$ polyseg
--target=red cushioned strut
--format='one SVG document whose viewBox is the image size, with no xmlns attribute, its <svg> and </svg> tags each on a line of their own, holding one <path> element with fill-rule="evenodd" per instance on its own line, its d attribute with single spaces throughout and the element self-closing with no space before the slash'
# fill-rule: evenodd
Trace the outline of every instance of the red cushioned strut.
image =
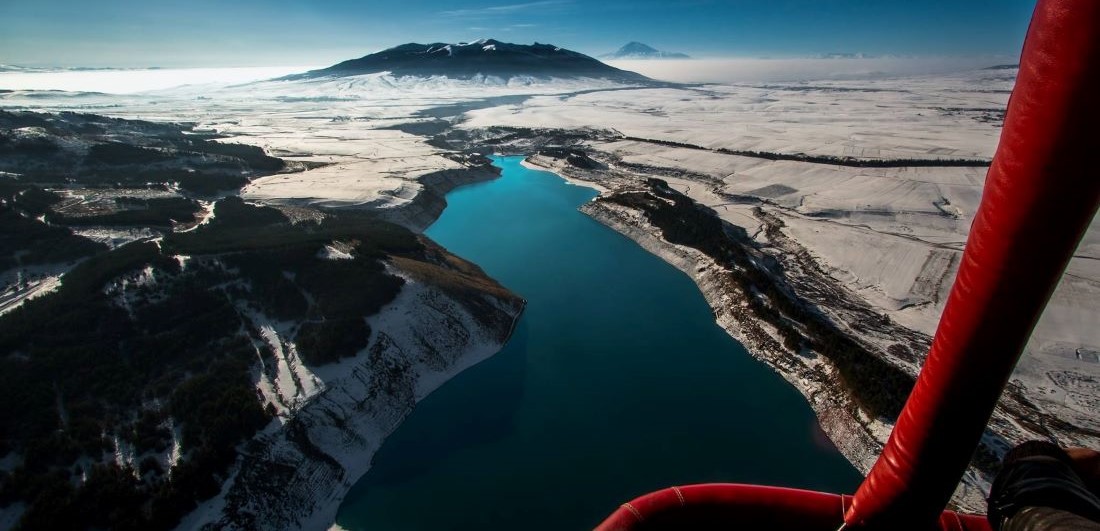
<svg viewBox="0 0 1100 531">
<path fill-rule="evenodd" d="M 696 485 L 655 492 L 626 503 L 597 528 L 601 530 L 730 528 L 807 529 L 835 530 L 844 521 L 849 528 L 884 529 L 989 529 L 984 517 L 942 512 L 966 467 L 996 403 L 1045 304 L 1100 203 L 1100 178 L 1093 162 L 1100 152 L 1100 0 L 1040 0 L 1036 6 L 996 156 L 987 176 L 982 202 L 976 215 L 958 273 L 926 363 L 882 455 L 853 498 L 799 490 L 740 485 Z"/>
<path fill-rule="evenodd" d="M 957 276 L 924 367 L 882 455 L 858 491 L 845 518 L 848 523 L 888 529 L 927 528 L 945 506 L 971 458 L 996 403 L 1050 295 L 1096 211 L 1100 195 L 1100 177 L 1095 160 L 1100 147 L 1100 0 L 1041 0 L 1035 8 L 996 156 L 987 176 L 981 204 L 975 218 Z"/>
</svg>

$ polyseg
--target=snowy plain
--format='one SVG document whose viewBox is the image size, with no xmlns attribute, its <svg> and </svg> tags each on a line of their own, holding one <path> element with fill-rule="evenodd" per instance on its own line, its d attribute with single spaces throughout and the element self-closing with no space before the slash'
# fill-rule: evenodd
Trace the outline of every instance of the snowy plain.
<svg viewBox="0 0 1100 531">
<path fill-rule="evenodd" d="M 497 127 L 606 131 L 619 138 L 589 140 L 580 145 L 619 165 L 615 169 L 640 180 L 657 176 L 765 244 L 769 244 L 758 218 L 739 197 L 752 197 L 784 222 L 784 233 L 804 248 L 832 278 L 884 314 L 914 331 L 933 335 L 983 190 L 984 166 L 868 168 L 743 156 L 717 150 L 751 151 L 867 159 L 964 159 L 988 162 L 997 147 L 1001 120 L 1015 77 L 1014 69 L 966 69 L 947 73 L 922 71 L 885 72 L 874 62 L 857 63 L 838 73 L 838 63 L 820 62 L 793 81 L 785 65 L 752 63 L 759 73 L 722 78 L 723 83 L 660 87 L 630 87 L 600 80 L 395 78 L 384 74 L 296 81 L 227 82 L 114 94 L 92 81 L 70 85 L 67 92 L 32 90 L 43 86 L 5 84 L 11 74 L 0 74 L 0 108 L 88 112 L 118 117 L 191 123 L 229 136 L 226 141 L 250 143 L 309 170 L 257 179 L 242 192 L 249 201 L 380 209 L 405 206 L 423 190 L 419 176 L 455 167 L 446 150 L 428 143 L 434 123 L 471 132 Z M 1100 230 L 1094 221 L 1041 321 L 1013 378 L 1042 410 L 1086 429 L 1100 430 L 1100 326 Z M 1082 437 L 1063 443 L 1100 444 Z M 690 147 L 657 144 L 649 140 L 680 143 Z"/>
</svg>

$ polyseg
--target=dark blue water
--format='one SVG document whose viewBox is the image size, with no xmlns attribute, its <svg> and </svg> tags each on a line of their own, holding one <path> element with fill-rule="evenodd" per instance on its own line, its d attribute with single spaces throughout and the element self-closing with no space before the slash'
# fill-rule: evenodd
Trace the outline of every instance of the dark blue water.
<svg viewBox="0 0 1100 531">
<path fill-rule="evenodd" d="M 828 442 L 803 398 L 770 369 L 758 362 L 716 325 L 707 303 L 688 277 L 575 209 L 596 194 L 591 189 L 570 185 L 554 174 L 523 168 L 520 156 L 495 159 L 504 172 L 499 180 L 459 188 L 447 196 L 449 207 L 426 234 L 451 251 L 482 266 L 487 273 L 530 301 L 513 337 L 501 353 L 459 375 L 424 400 L 379 450 L 370 471 L 354 486 L 339 511 L 337 523 L 352 530 L 588 530 L 621 503 L 643 493 L 668 486 L 702 482 L 749 482 L 852 493 L 862 477 Z"/>
</svg>

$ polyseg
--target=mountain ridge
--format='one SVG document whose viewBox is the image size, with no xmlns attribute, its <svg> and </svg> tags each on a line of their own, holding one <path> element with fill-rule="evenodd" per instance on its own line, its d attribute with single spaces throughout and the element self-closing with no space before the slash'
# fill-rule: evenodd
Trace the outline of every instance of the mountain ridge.
<svg viewBox="0 0 1100 531">
<path fill-rule="evenodd" d="M 451 43 L 407 43 L 354 59 L 341 62 L 329 67 L 281 78 L 283 81 L 327 77 L 340 77 L 387 72 L 395 76 L 416 76 L 421 77 L 442 76 L 460 79 L 471 79 L 479 76 L 508 78 L 519 77 L 558 78 L 598 78 L 635 83 L 652 81 L 645 76 L 613 67 L 587 55 L 550 44 L 535 43 L 530 45 L 508 43 L 492 39 L 479 39 L 471 42 Z"/>
</svg>

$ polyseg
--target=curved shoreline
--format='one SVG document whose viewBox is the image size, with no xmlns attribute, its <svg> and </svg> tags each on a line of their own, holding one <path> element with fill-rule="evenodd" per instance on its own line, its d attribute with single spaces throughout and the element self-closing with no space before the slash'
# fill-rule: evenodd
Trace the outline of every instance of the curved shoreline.
<svg viewBox="0 0 1100 531">
<path fill-rule="evenodd" d="M 850 414 L 846 397 L 832 389 L 815 386 L 817 366 L 795 365 L 783 362 L 794 357 L 791 353 L 768 347 L 761 341 L 743 332 L 753 315 L 729 311 L 730 295 L 720 276 L 724 268 L 707 255 L 689 247 L 673 244 L 662 238 L 658 228 L 649 224 L 642 225 L 630 222 L 644 221 L 644 218 L 631 218 L 605 204 L 593 201 L 580 207 L 580 211 L 597 221 L 633 241 L 648 252 L 660 258 L 691 278 L 714 312 L 717 324 L 729 335 L 743 345 L 754 358 L 766 364 L 803 395 L 815 413 L 822 428 L 844 456 L 862 473 L 866 474 L 877 458 L 883 445 L 875 436 L 875 432 L 889 431 L 890 427 L 878 420 Z M 566 175 L 560 169 L 524 160 L 526 166 L 544 171 L 551 171 L 574 184 L 598 188 L 601 198 L 611 191 L 605 187 Z M 782 338 L 771 336 L 778 344 Z"/>
<path fill-rule="evenodd" d="M 648 252 L 662 259 L 690 277 L 715 312 L 715 319 L 725 332 L 744 345 L 753 357 L 767 364 L 803 395 L 813 410 L 822 428 L 844 456 L 864 474 L 874 462 L 892 426 L 879 420 L 868 417 L 852 407 L 844 392 L 831 385 L 819 359 L 807 361 L 781 348 L 772 348 L 755 337 L 762 332 L 773 340 L 778 339 L 774 331 L 751 322 L 755 318 L 750 313 L 730 311 L 732 293 L 719 276 L 725 269 L 704 254 L 694 249 L 669 243 L 662 238 L 658 228 L 638 221 L 645 219 L 630 215 L 621 209 L 593 201 L 580 206 L 581 212 L 632 240 Z M 445 195 L 459 186 L 495 179 L 501 175 L 496 167 L 473 166 L 467 168 L 430 173 L 416 180 L 423 187 L 412 201 L 398 208 L 380 210 L 383 217 L 421 233 L 439 217 L 447 206 Z M 371 447 L 357 454 L 360 459 L 366 454 L 372 458 L 387 436 L 398 428 L 417 402 L 466 369 L 490 357 L 500 350 L 510 336 L 522 312 L 522 308 L 514 315 L 505 339 L 494 348 L 465 355 L 446 371 L 418 376 L 417 397 L 398 412 L 386 417 L 387 428 L 370 433 L 377 439 Z M 344 472 L 323 503 L 316 504 L 306 519 L 297 523 L 304 529 L 326 529 L 335 522 L 336 513 L 351 486 L 370 469 L 370 458 L 356 464 L 339 458 Z M 596 189 L 601 197 L 613 192 L 596 182 L 572 175 L 568 168 L 538 156 L 530 156 L 521 161 L 524 167 L 553 173 L 569 183 Z M 961 506 L 977 508 L 982 501 L 980 476 L 971 471 L 968 491 L 955 498 Z M 754 326 L 756 335 L 746 333 L 746 328 Z M 224 500 L 227 489 L 216 499 Z M 325 398 L 319 395 L 310 405 Z M 307 405 L 298 415 L 306 413 Z"/>
<path fill-rule="evenodd" d="M 760 326 L 747 321 L 755 317 L 747 312 L 730 312 L 731 294 L 719 276 L 725 269 L 702 252 L 666 241 L 660 236 L 660 229 L 650 224 L 641 216 L 630 216 L 626 211 L 593 201 L 581 206 L 580 211 L 600 223 L 630 239 L 648 252 L 660 258 L 691 278 L 715 313 L 715 320 L 726 333 L 745 346 L 751 355 L 774 370 L 803 395 L 815 413 L 823 429 L 844 456 L 862 473 L 866 474 L 877 459 L 891 426 L 865 415 L 854 415 L 844 394 L 828 388 L 820 382 L 819 364 L 808 366 L 794 355 L 779 348 L 769 348 L 761 341 L 743 332 L 746 326 Z M 609 189 L 596 183 L 568 175 L 563 167 L 535 157 L 528 157 L 522 162 L 525 167 L 554 173 L 570 183 L 597 189 L 601 198 L 610 193 Z M 781 338 L 769 333 L 775 345 L 781 344 Z"/>
<path fill-rule="evenodd" d="M 324 387 L 279 425 L 274 423 L 246 445 L 239 460 L 217 496 L 201 504 L 178 525 L 176 529 L 285 529 L 324 530 L 334 528 L 337 512 L 352 485 L 370 469 L 375 452 L 419 402 L 460 373 L 498 353 L 511 337 L 526 305 L 524 299 L 504 299 L 489 293 L 484 294 L 491 303 L 493 315 L 479 315 L 474 306 L 467 307 L 460 299 L 395 267 L 394 272 L 407 279 L 398 298 L 368 319 L 374 333 L 366 351 L 336 364 L 313 368 Z M 499 170 L 491 166 L 478 166 L 432 173 L 417 179 L 423 188 L 410 204 L 381 214 L 385 218 L 420 233 L 440 216 L 447 203 L 442 197 L 453 188 L 499 177 Z M 403 378 L 385 384 L 393 393 L 377 395 L 370 361 L 378 356 L 409 367 Z M 441 369 L 423 364 L 432 352 L 449 352 L 447 345 L 464 344 Z M 460 324 L 457 329 L 436 326 L 441 318 Z M 486 277 L 476 265 L 458 259 Z"/>
<path fill-rule="evenodd" d="M 597 194 L 591 187 L 570 185 L 559 174 L 521 164 L 522 157 L 507 157 L 502 180 L 467 188 L 448 197 L 452 205 L 428 235 L 480 264 L 495 277 L 532 299 L 523 341 L 508 348 L 469 377 L 464 375 L 424 402 L 380 450 L 375 468 L 356 486 L 341 509 L 339 523 L 350 529 L 444 528 L 518 527 L 523 515 L 545 508 L 544 495 L 571 507 L 531 525 L 539 529 L 571 528 L 601 520 L 609 509 L 640 492 L 668 484 L 725 478 L 850 492 L 862 476 L 822 437 L 815 414 L 800 395 L 716 325 L 711 308 L 692 283 L 660 258 L 578 210 Z M 460 489 L 437 504 L 437 516 L 422 514 L 419 500 Z M 793 459 L 772 464 L 751 456 L 767 455 L 778 448 L 789 449 Z M 695 451 L 652 459 L 667 449 L 687 447 Z M 557 497 L 551 493 L 579 481 L 585 484 Z M 662 419 L 663 429 L 646 429 L 645 419 Z M 497 500 L 468 514 L 462 508 L 479 506 L 485 500 Z"/>
<path fill-rule="evenodd" d="M 786 352 L 768 346 L 755 335 L 746 333 L 746 328 L 755 325 L 758 333 L 764 329 L 757 323 L 747 322 L 754 317 L 748 312 L 741 314 L 729 310 L 732 301 L 724 281 L 719 277 L 725 269 L 703 253 L 690 248 L 670 243 L 661 238 L 656 227 L 631 223 L 637 220 L 623 210 L 600 203 L 588 203 L 580 209 L 595 220 L 630 239 L 646 250 L 673 266 L 692 279 L 715 313 L 715 320 L 724 331 L 743 345 L 754 358 L 768 365 L 803 395 L 815 413 L 823 429 L 844 456 L 865 475 L 878 456 L 882 444 L 873 437 L 874 430 L 890 428 L 876 419 L 858 418 L 850 413 L 845 396 L 821 385 L 817 371 L 821 366 L 816 363 L 807 364 L 798 359 L 792 363 L 793 356 Z M 781 339 L 765 332 L 771 339 Z"/>
<path fill-rule="evenodd" d="M 668 242 L 662 237 L 660 229 L 650 223 L 641 212 L 617 205 L 594 201 L 581 206 L 580 210 L 595 220 L 630 239 L 646 250 L 670 264 L 691 278 L 714 311 L 716 323 L 732 337 L 744 345 L 753 357 L 766 364 L 803 395 L 813 410 L 823 430 L 837 448 L 861 473 L 866 474 L 877 459 L 892 429 L 892 425 L 861 411 L 836 381 L 826 361 L 812 352 L 807 356 L 791 352 L 783 346 L 783 339 L 776 330 L 739 303 L 744 297 L 722 277 L 728 271 L 710 257 L 696 249 Z M 953 502 L 959 509 L 982 512 L 985 508 L 985 492 L 988 480 L 972 465 L 957 490 Z M 592 181 L 570 174 L 572 168 L 557 160 L 534 155 L 523 162 L 530 167 L 556 173 L 568 181 L 585 186 L 593 186 Z M 600 197 L 606 197 L 613 192 L 601 186 Z"/>
<path fill-rule="evenodd" d="M 376 332 L 366 353 L 316 371 L 325 387 L 281 426 L 273 426 L 245 446 L 243 456 L 218 496 L 202 505 L 182 522 L 177 529 L 329 529 L 334 523 L 338 510 L 351 486 L 371 468 L 373 456 L 419 401 L 468 368 L 497 354 L 508 340 L 497 332 L 510 333 L 524 310 L 521 300 L 513 305 L 500 301 L 497 308 L 507 318 L 500 331 L 478 326 L 479 320 L 463 303 L 434 288 L 418 282 L 409 282 L 395 301 L 369 319 Z M 370 374 L 369 360 L 379 356 L 396 363 L 411 362 L 405 376 L 383 384 L 395 391 L 375 396 L 373 383 L 378 374 Z M 427 351 L 443 351 L 444 346 L 462 342 L 468 336 L 464 349 L 456 352 L 446 366 L 437 370 L 416 360 L 422 357 L 412 353 L 417 345 Z M 457 330 L 440 331 L 436 323 L 441 309 L 459 326 Z"/>
</svg>

